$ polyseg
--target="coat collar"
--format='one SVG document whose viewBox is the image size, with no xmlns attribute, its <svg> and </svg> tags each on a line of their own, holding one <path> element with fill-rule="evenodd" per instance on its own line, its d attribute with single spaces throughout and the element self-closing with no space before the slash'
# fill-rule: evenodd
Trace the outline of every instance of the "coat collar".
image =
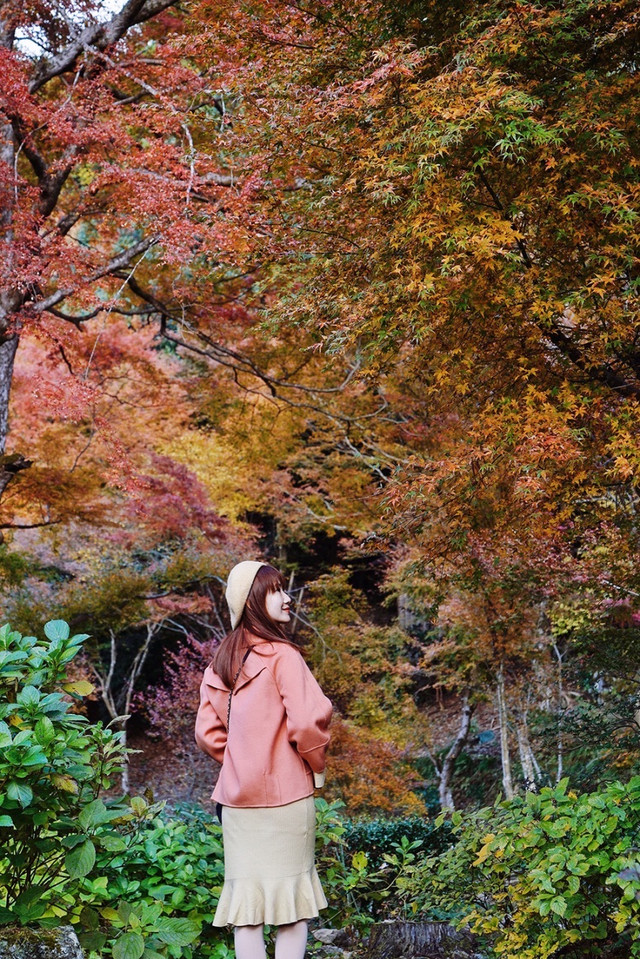
<svg viewBox="0 0 640 959">
<path fill-rule="evenodd" d="M 243 666 L 241 673 L 234 688 L 234 693 L 266 668 L 266 658 L 274 651 L 273 644 L 268 642 L 260 642 L 253 647 Z M 204 675 L 204 680 L 209 686 L 229 693 L 229 688 L 211 667 L 207 666 Z"/>
</svg>

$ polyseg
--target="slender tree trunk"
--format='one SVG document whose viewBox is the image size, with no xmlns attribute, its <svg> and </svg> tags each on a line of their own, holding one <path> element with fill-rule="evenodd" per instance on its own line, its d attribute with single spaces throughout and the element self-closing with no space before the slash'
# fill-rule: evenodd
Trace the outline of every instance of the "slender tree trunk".
<svg viewBox="0 0 640 959">
<path fill-rule="evenodd" d="M 564 741 L 563 734 L 562 720 L 564 705 L 563 670 L 563 656 L 556 642 L 553 642 L 553 648 L 557 661 L 557 761 L 556 782 L 560 782 L 563 776 Z"/>
<path fill-rule="evenodd" d="M 451 786 L 451 782 L 456 761 L 469 738 L 472 717 L 476 707 L 469 702 L 469 693 L 464 693 L 463 704 L 458 733 L 446 755 L 442 766 L 439 787 L 439 798 L 442 809 L 454 809 L 454 804 Z"/>
<path fill-rule="evenodd" d="M 15 198 L 14 188 L 16 147 L 12 123 L 2 123 L 0 127 L 0 165 L 6 169 L 6 191 L 0 197 L 0 248 L 1 252 L 0 281 L 0 496 L 15 474 L 30 465 L 23 457 L 16 455 L 8 465 L 4 459 L 9 421 L 9 400 L 19 331 L 16 324 L 16 312 L 21 302 L 21 295 L 11 286 L 14 275 L 14 249 L 13 218 Z M 0 15 L 0 46 L 12 50 L 14 41 L 14 30 Z"/>
<path fill-rule="evenodd" d="M 506 699 L 503 667 L 500 666 L 497 676 L 497 700 L 501 750 L 502 772 L 503 791 L 506 799 L 512 799 L 514 795 L 510 753 L 508 739 L 508 717 Z"/>
<path fill-rule="evenodd" d="M 537 778 L 535 758 L 531 746 L 528 733 L 527 714 L 525 712 L 516 718 L 516 731 L 519 754 L 523 775 L 525 789 L 529 791 L 537 791 Z"/>
<path fill-rule="evenodd" d="M 0 343 L 0 454 L 4 454 L 5 450 L 8 431 L 8 423 L 9 401 L 15 357 L 18 344 L 18 335 L 14 335 Z M 3 484 L 4 472 L 0 476 L 0 493 L 5 488 L 10 477 Z"/>
<path fill-rule="evenodd" d="M 148 623 L 146 626 L 147 634 L 145 639 L 135 656 L 128 673 L 119 691 L 114 691 L 113 682 L 118 656 L 116 637 L 113 631 L 110 631 L 110 654 L 107 674 L 91 663 L 92 672 L 98 681 L 101 698 L 111 718 L 111 722 L 120 726 L 122 744 L 127 747 L 127 724 L 136 683 L 147 659 L 152 640 L 160 627 L 161 623 Z M 127 756 L 121 775 L 121 788 L 124 793 L 129 792 L 129 765 Z"/>
<path fill-rule="evenodd" d="M 529 681 L 522 687 L 517 703 L 512 709 L 512 714 L 514 719 L 519 753 L 525 789 L 529 791 L 536 791 L 538 783 L 541 779 L 541 771 L 533 750 L 529 734 L 528 715 L 532 700 L 532 685 Z"/>
<path fill-rule="evenodd" d="M 429 757 L 433 765 L 438 781 L 438 788 L 440 805 L 442 810 L 455 809 L 451 785 L 456 760 L 467 742 L 469 737 L 472 717 L 476 707 L 475 704 L 470 704 L 469 693 L 465 692 L 463 699 L 463 703 L 458 732 L 443 761 L 440 763 L 432 751 L 428 751 Z"/>
</svg>

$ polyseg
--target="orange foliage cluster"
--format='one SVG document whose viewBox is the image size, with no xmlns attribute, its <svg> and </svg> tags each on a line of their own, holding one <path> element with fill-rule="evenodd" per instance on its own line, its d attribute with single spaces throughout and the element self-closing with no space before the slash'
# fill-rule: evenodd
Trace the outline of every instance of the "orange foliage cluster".
<svg viewBox="0 0 640 959">
<path fill-rule="evenodd" d="M 345 802 L 347 815 L 385 814 L 398 816 L 424 813 L 424 806 L 413 790 L 421 784 L 414 772 L 407 768 L 406 759 L 396 747 L 373 736 L 364 729 L 338 719 L 332 725 L 332 741 L 331 756 L 329 761 L 326 794 L 326 799 L 339 798 Z"/>
</svg>

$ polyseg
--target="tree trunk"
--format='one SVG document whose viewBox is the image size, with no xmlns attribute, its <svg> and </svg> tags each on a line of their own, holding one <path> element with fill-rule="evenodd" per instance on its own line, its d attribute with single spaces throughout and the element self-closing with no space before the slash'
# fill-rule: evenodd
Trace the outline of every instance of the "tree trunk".
<svg viewBox="0 0 640 959">
<path fill-rule="evenodd" d="M 0 495 L 18 471 L 31 464 L 18 454 L 9 462 L 5 462 L 3 455 L 5 451 L 8 431 L 9 400 L 16 352 L 18 344 L 18 331 L 15 314 L 22 300 L 21 295 L 11 286 L 14 275 L 13 220 L 16 146 L 12 123 L 0 124 L 0 165 L 7 168 L 6 191 L 0 198 L 0 246 L 2 250 L 0 289 Z M 0 46 L 11 50 L 14 42 L 14 31 L 0 17 Z"/>
<path fill-rule="evenodd" d="M 438 780 L 438 787 L 440 806 L 443 811 L 447 809 L 451 810 L 455 809 L 451 787 L 451 782 L 455 767 L 455 762 L 468 740 L 472 717 L 476 707 L 469 702 L 469 693 L 465 692 L 463 696 L 463 704 L 458 733 L 443 760 L 439 760 L 434 751 L 427 746 L 425 751 L 433 765 L 435 774 Z"/>
<path fill-rule="evenodd" d="M 18 337 L 14 334 L 0 343 L 0 454 L 4 454 L 5 450 L 8 431 L 8 422 L 9 400 L 14 364 L 18 343 Z M 2 478 L 0 475 L 0 493 L 6 484 L 2 485 Z"/>
<path fill-rule="evenodd" d="M 477 955 L 473 940 L 469 934 L 463 934 L 445 922 L 424 922 L 391 921 L 373 925 L 365 954 L 365 959 L 446 959 L 470 959 Z"/>
<path fill-rule="evenodd" d="M 555 641 L 552 646 L 556 657 L 558 666 L 557 671 L 557 764 L 556 781 L 558 784 L 563 777 L 564 770 L 563 766 L 564 756 L 564 741 L 562 721 L 564 706 L 563 655 Z"/>
<path fill-rule="evenodd" d="M 528 733 L 527 713 L 525 712 L 516 718 L 516 731 L 519 753 L 523 776 L 525 789 L 529 791 L 536 791 L 539 772 L 539 767 L 535 760 Z"/>
<path fill-rule="evenodd" d="M 514 794 L 508 738 L 508 717 L 506 699 L 503 667 L 500 666 L 497 676 L 497 700 L 501 750 L 502 772 L 503 791 L 506 799 L 512 799 Z"/>
<path fill-rule="evenodd" d="M 451 782 L 456 761 L 469 737 L 471 720 L 476 706 L 470 704 L 468 692 L 463 696 L 463 706 L 458 734 L 446 755 L 441 768 L 438 772 L 439 778 L 439 801 L 442 809 L 454 809 L 454 804 L 451 787 Z"/>
<path fill-rule="evenodd" d="M 127 724 L 136 682 L 146 662 L 153 638 L 159 630 L 161 623 L 146 623 L 147 635 L 135 656 L 127 674 L 121 682 L 119 693 L 114 693 L 113 682 L 118 656 L 118 652 L 115 633 L 110 630 L 110 654 L 107 675 L 92 662 L 90 667 L 99 684 L 99 691 L 103 702 L 111 718 L 111 722 L 120 727 L 122 744 L 127 745 Z M 129 766 L 127 757 L 123 766 L 121 776 L 121 787 L 124 794 L 129 792 Z"/>
</svg>

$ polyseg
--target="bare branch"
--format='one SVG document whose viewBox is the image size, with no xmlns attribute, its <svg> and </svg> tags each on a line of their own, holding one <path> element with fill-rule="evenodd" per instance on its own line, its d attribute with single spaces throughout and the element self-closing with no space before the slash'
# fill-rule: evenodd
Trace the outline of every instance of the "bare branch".
<svg viewBox="0 0 640 959">
<path fill-rule="evenodd" d="M 39 522 L 27 524 L 17 523 L 0 523 L 0 529 L 7 529 L 11 530 L 18 529 L 33 529 L 57 525 L 61 520 L 47 520 Z"/>
<path fill-rule="evenodd" d="M 150 236 L 133 245 L 114 257 L 105 264 L 87 276 L 80 278 L 74 286 L 61 289 L 42 300 L 34 302 L 30 308 L 35 312 L 40 313 L 49 310 L 75 292 L 84 285 L 95 281 L 105 276 L 112 274 L 126 266 L 139 254 L 144 253 L 158 242 L 159 238 L 155 236 Z"/>
<path fill-rule="evenodd" d="M 99 314 L 105 307 L 100 306 L 86 314 L 80 315 L 75 315 L 69 314 L 51 307 L 48 312 L 57 317 L 71 323 L 80 329 L 82 323 L 93 318 Z"/>
<path fill-rule="evenodd" d="M 53 78 L 73 69 L 79 57 L 86 51 L 92 49 L 103 51 L 121 39 L 131 28 L 152 18 L 164 10 L 177 4 L 178 0 L 128 0 L 119 11 L 107 22 L 91 24 L 83 29 L 64 49 L 60 51 L 50 60 L 42 60 L 36 69 L 29 87 L 30 92 L 34 93 Z"/>
</svg>

